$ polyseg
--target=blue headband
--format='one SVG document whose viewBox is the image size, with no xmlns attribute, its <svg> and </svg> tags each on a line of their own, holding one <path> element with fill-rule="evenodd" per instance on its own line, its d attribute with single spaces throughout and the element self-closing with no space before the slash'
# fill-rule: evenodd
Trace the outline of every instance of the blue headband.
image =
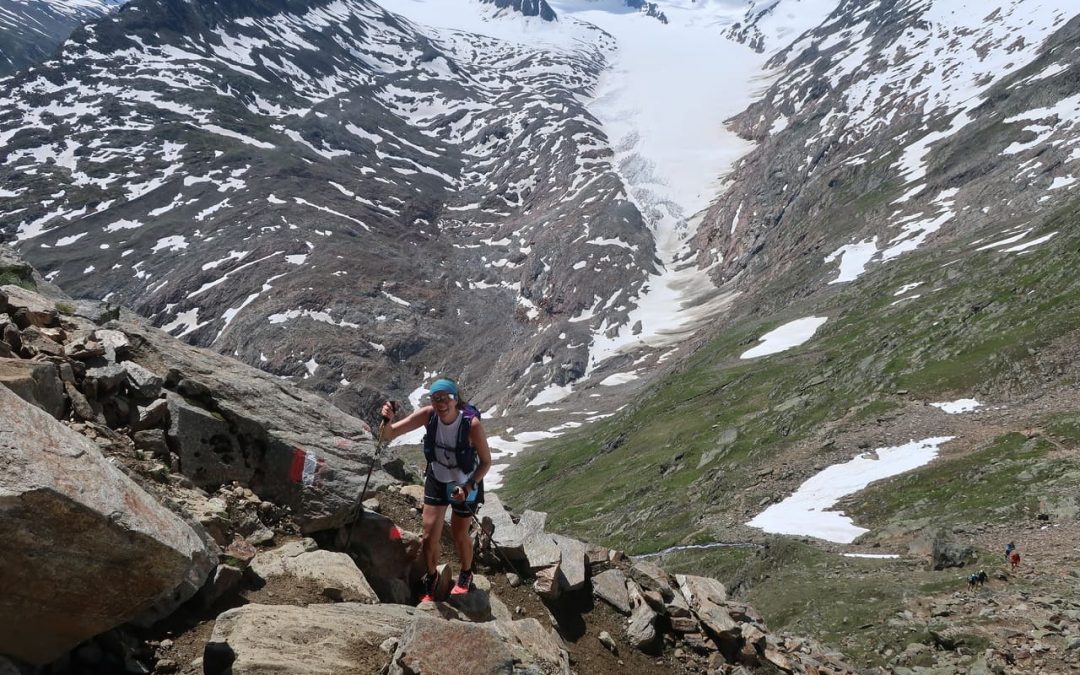
<svg viewBox="0 0 1080 675">
<path fill-rule="evenodd" d="M 458 397 L 458 389 L 455 383 L 448 379 L 437 379 L 431 386 L 429 390 L 429 394 L 433 395 L 439 392 L 446 392 L 452 395 L 456 398 Z"/>
</svg>

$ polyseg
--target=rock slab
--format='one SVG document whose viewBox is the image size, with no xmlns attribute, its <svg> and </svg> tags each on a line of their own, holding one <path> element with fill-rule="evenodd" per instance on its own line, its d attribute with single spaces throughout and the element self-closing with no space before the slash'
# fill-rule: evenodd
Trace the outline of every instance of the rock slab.
<svg viewBox="0 0 1080 675">
<path fill-rule="evenodd" d="M 381 642 L 400 636 L 419 613 L 416 608 L 403 605 L 369 605 L 354 603 L 339 603 L 301 607 L 278 605 L 272 606 L 252 604 L 226 611 L 217 618 L 211 638 L 204 651 L 204 674 L 209 675 L 261 675 L 272 672 L 300 675 L 331 675 L 354 672 L 366 672 L 365 650 L 378 654 Z"/>
<path fill-rule="evenodd" d="M 162 616 L 196 593 L 217 564 L 217 556 L 191 526 L 164 507 L 104 458 L 95 444 L 0 386 L 0 463 L 6 470 L 0 473 L 0 558 L 0 651 L 33 664 L 46 664 L 84 640 L 147 613 Z"/>
</svg>

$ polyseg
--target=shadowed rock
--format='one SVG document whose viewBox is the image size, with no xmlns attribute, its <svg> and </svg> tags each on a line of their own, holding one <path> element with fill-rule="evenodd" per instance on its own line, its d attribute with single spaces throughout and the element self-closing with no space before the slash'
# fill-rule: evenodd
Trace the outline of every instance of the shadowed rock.
<svg viewBox="0 0 1080 675">
<path fill-rule="evenodd" d="M 43 410 L 55 418 L 62 418 L 67 409 L 63 384 L 58 375 L 56 366 L 52 363 L 17 359 L 0 359 L 0 385 L 4 386 L 29 403 Z"/>
<path fill-rule="evenodd" d="M 197 591 L 217 564 L 216 556 L 190 526 L 164 507 L 107 461 L 93 443 L 0 386 L 0 464 L 6 468 L 0 476 L 0 575 L 0 652 L 37 664 L 48 663 L 85 639 L 142 615 L 149 619 L 166 615 Z"/>
<path fill-rule="evenodd" d="M 170 397 L 170 440 L 181 459 L 181 471 L 198 484 L 210 486 L 216 481 L 239 480 L 249 485 L 261 497 L 290 508 L 305 533 L 341 526 L 351 518 L 375 448 L 368 426 L 313 394 L 285 385 L 272 376 L 211 351 L 190 346 L 125 314 L 125 319 L 110 325 L 123 332 L 138 349 L 138 363 L 152 373 L 165 379 L 165 387 L 174 389 L 179 398 Z M 368 490 L 370 494 L 397 481 L 376 465 Z"/>
<path fill-rule="evenodd" d="M 314 543 L 307 540 L 311 545 L 301 542 L 292 542 L 276 549 L 260 553 L 252 560 L 250 568 L 256 575 L 265 580 L 277 577 L 285 577 L 313 582 L 327 598 L 337 601 L 378 603 L 378 597 L 360 570 L 347 554 L 323 550 L 311 550 Z"/>
</svg>

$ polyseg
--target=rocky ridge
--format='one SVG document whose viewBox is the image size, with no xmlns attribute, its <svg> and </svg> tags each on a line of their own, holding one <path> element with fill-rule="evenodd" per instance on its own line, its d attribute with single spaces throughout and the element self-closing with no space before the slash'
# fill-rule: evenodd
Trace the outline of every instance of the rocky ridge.
<svg viewBox="0 0 1080 675">
<path fill-rule="evenodd" d="M 242 3 L 135 0 L 110 18 L 78 29 L 56 60 L 5 80 L 0 118 L 0 230 L 48 277 L 75 295 L 122 303 L 171 333 L 327 394 L 350 412 L 366 410 L 388 390 L 404 395 L 431 368 L 459 375 L 488 406 L 525 403 L 550 384 L 563 384 L 585 372 L 590 331 L 581 315 L 622 322 L 631 306 L 617 301 L 639 291 L 652 265 L 655 245 L 615 171 L 603 132 L 583 103 L 613 48 L 611 36 L 579 22 L 566 27 L 570 48 L 554 49 L 417 26 L 367 0 Z"/>
<path fill-rule="evenodd" d="M 0 487 L 5 514 L 0 534 L 10 544 L 1 553 L 0 667 L 11 673 L 258 673 L 287 663 L 290 672 L 575 672 L 570 655 L 607 654 L 611 665 L 659 658 L 677 672 L 780 669 L 786 672 L 852 672 L 840 656 L 806 640 L 770 633 L 755 610 L 729 598 L 722 584 L 709 578 L 668 574 L 654 565 L 545 530 L 546 514 L 530 511 L 516 518 L 492 494 L 482 513 L 495 529 L 477 529 L 477 553 L 504 593 L 529 580 L 528 609 L 511 610 L 483 575 L 466 597 L 447 599 L 452 568 L 443 567 L 440 600 L 415 607 L 420 538 L 405 528 L 419 528 L 420 486 L 402 484 L 392 477 L 401 467 L 384 465 L 371 484 L 374 497 L 355 510 L 359 478 L 373 449 L 366 426 L 305 392 L 209 351 L 183 344 L 113 306 L 70 300 L 5 251 L 2 261 L 12 283 L 0 288 L 0 415 L 4 421 L 0 449 L 10 470 Z M 592 644 L 573 628 L 603 615 L 622 628 L 615 635 L 603 630 Z M 313 631 L 322 635 L 315 653 L 309 645 Z M 611 607 L 592 609 L 593 596 Z M 448 648 L 456 644 L 471 645 L 464 653 Z"/>
<path fill-rule="evenodd" d="M 805 297 L 809 289 L 851 280 L 853 274 L 835 271 L 847 261 L 855 274 L 926 245 L 945 245 L 978 231 L 985 237 L 1039 231 L 1073 195 L 1072 164 L 1080 120 L 1074 105 L 1078 18 L 1060 3 L 995 2 L 978 15 L 958 13 L 950 0 L 932 3 L 902 2 L 871 4 L 842 1 L 825 22 L 805 33 L 770 61 L 782 73 L 762 97 L 730 122 L 744 136 L 759 142 L 755 149 L 736 163 L 726 195 L 712 206 L 697 237 L 702 264 L 714 264 L 715 278 L 757 288 L 790 271 Z M 771 307 L 789 303 L 795 290 L 789 286 Z"/>
</svg>

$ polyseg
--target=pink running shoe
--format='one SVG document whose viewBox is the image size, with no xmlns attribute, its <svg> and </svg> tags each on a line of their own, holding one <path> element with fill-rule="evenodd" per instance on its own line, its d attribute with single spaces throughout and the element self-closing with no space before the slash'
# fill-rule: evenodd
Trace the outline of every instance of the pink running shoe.
<svg viewBox="0 0 1080 675">
<path fill-rule="evenodd" d="M 472 588 L 473 572 L 462 570 L 459 574 L 457 582 L 451 591 L 451 596 L 463 595 L 469 593 Z"/>
</svg>

